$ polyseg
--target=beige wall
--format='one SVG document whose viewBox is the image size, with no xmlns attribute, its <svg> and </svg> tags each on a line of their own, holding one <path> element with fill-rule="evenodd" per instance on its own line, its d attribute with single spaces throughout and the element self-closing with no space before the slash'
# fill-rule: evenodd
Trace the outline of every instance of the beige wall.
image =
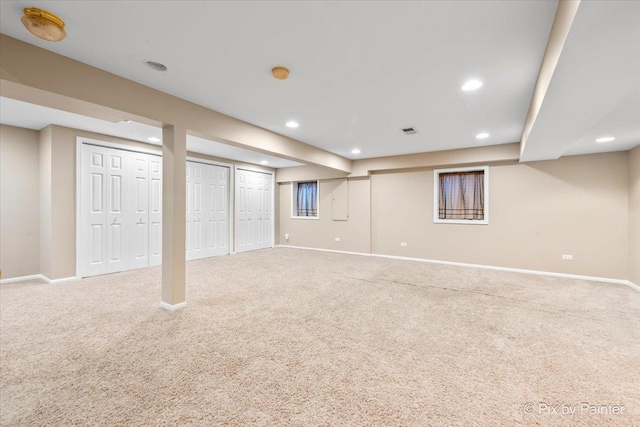
<svg viewBox="0 0 640 427">
<path fill-rule="evenodd" d="M 52 182 L 51 173 L 52 169 L 51 164 L 52 149 L 51 136 L 51 127 L 49 126 L 39 131 L 39 164 L 40 168 L 39 173 L 40 177 L 39 188 L 39 206 L 40 228 L 40 270 L 39 272 L 47 277 L 51 277 L 52 269 L 51 249 L 52 239 L 52 223 L 51 219 L 52 205 Z"/>
<path fill-rule="evenodd" d="M 39 240 L 40 236 L 39 211 L 39 144 L 37 131 L 18 128 L 10 126 L 0 125 L 0 265 L 3 279 L 38 274 L 40 270 Z"/>
<path fill-rule="evenodd" d="M 50 278 L 57 279 L 75 276 L 76 272 L 75 260 L 76 256 L 75 248 L 76 234 L 75 215 L 76 211 L 75 202 L 75 178 L 76 162 L 75 158 L 76 140 L 77 136 L 127 145 L 135 147 L 160 149 L 160 147 L 147 144 L 70 128 L 55 126 L 50 126 L 52 134 L 52 143 L 53 151 L 52 162 L 53 192 L 51 216 L 53 233 L 53 244 L 51 248 L 52 266 Z M 239 166 L 248 166 L 257 170 L 273 171 L 273 169 L 261 167 L 195 153 L 188 153 L 189 156 L 221 161 Z"/>
<path fill-rule="evenodd" d="M 629 280 L 634 283 L 640 286 L 640 145 L 629 152 L 629 166 L 630 170 L 629 175 L 629 248 Z"/>
<path fill-rule="evenodd" d="M 629 265 L 629 152 L 604 154 L 567 157 L 559 160 L 529 163 L 492 163 L 490 169 L 490 225 L 433 224 L 433 169 L 429 168 L 374 173 L 370 179 L 349 180 L 349 225 L 331 221 L 326 209 L 330 204 L 331 181 L 321 181 L 321 221 L 290 219 L 291 187 L 289 183 L 280 183 L 280 244 L 369 253 L 366 245 L 370 242 L 372 253 L 593 276 L 627 280 Z M 353 238 L 363 239 L 361 244 L 351 240 L 345 229 L 351 230 Z M 562 261 L 562 254 L 573 254 L 573 261 Z M 376 161 L 376 168 L 385 169 L 381 159 Z M 290 233 L 289 243 L 284 240 L 284 233 Z M 334 237 L 341 237 L 341 243 L 334 242 Z M 401 242 L 407 243 L 407 247 L 400 247 Z"/>
<path fill-rule="evenodd" d="M 332 221 L 332 192 L 338 181 L 328 180 L 320 180 L 319 207 L 320 212 L 318 220 L 306 219 L 291 219 L 292 208 L 291 201 L 291 183 L 278 184 L 279 202 L 279 244 L 329 249 L 353 252 L 370 253 L 370 179 L 348 179 L 348 203 L 349 217 L 347 221 Z M 285 240 L 285 234 L 289 234 L 289 240 Z M 340 238 L 340 242 L 335 241 L 336 236 Z"/>
<path fill-rule="evenodd" d="M 372 247 L 374 253 L 574 274 L 621 279 L 626 279 L 628 264 L 627 246 L 628 238 L 628 182 L 627 153 L 607 154 L 569 157 L 554 161 L 491 166 L 489 176 L 490 224 L 483 225 L 433 224 L 433 171 L 373 175 L 372 180 Z M 562 254 L 573 254 L 573 261 L 562 261 Z M 400 247 L 400 241 L 408 243 L 406 247 Z"/>
</svg>

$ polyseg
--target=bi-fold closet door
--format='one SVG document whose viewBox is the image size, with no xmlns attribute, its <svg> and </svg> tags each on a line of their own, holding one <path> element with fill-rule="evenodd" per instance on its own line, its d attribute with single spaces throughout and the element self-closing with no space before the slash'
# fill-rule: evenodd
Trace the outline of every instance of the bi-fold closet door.
<svg viewBox="0 0 640 427">
<path fill-rule="evenodd" d="M 161 156 L 82 143 L 81 156 L 81 205 L 79 215 L 79 275 L 83 277 L 160 265 L 162 261 L 162 160 Z M 230 177 L 229 168 L 188 161 L 187 166 L 187 217 L 186 260 L 229 254 L 229 181 Z"/>
<path fill-rule="evenodd" d="M 236 176 L 236 213 L 237 243 L 236 252 L 242 252 L 272 247 L 272 203 L 273 197 L 272 178 L 271 174 L 237 168 Z"/>
<path fill-rule="evenodd" d="M 187 186 L 186 191 L 186 259 L 190 260 L 229 254 L 229 181 L 230 177 L 229 168 L 192 161 L 188 161 L 186 169 Z"/>
<path fill-rule="evenodd" d="M 159 247 L 151 242 L 162 242 L 159 235 L 161 219 L 160 203 L 161 191 L 151 191 L 154 185 L 160 188 L 161 158 L 154 155 L 85 144 L 82 150 L 82 194 L 80 250 L 84 259 L 81 276 L 89 276 L 146 267 L 152 263 L 150 255 L 153 255 L 153 262 L 158 262 L 160 255 Z M 151 238 L 149 224 L 151 220 L 156 224 L 153 228 L 155 235 Z M 149 196 L 152 192 L 157 196 L 155 201 Z M 155 184 L 150 184 L 150 180 L 155 180 Z"/>
</svg>

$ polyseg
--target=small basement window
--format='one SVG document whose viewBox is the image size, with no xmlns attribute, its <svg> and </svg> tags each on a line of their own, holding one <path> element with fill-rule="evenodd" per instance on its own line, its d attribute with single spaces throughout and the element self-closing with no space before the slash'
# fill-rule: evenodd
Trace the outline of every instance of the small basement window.
<svg viewBox="0 0 640 427">
<path fill-rule="evenodd" d="M 488 224 L 488 166 L 478 167 L 434 170 L 434 223 L 473 224 Z"/>
<path fill-rule="evenodd" d="M 301 219 L 319 219 L 319 181 L 300 181 L 292 183 L 292 218 Z"/>
</svg>

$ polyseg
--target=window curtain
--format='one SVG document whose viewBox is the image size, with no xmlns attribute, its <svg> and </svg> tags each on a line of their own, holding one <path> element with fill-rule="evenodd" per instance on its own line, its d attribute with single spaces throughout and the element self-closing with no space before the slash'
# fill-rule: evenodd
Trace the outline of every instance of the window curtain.
<svg viewBox="0 0 640 427">
<path fill-rule="evenodd" d="M 317 182 L 310 182 L 302 183 L 302 182 L 298 184 L 297 201 L 297 216 L 310 217 L 314 217 L 318 215 L 317 208 L 318 195 L 317 192 Z"/>
<path fill-rule="evenodd" d="M 484 171 L 474 171 L 476 172 L 456 173 L 441 173 L 439 176 L 440 183 L 439 214 L 439 219 L 480 220 L 484 219 Z"/>
</svg>

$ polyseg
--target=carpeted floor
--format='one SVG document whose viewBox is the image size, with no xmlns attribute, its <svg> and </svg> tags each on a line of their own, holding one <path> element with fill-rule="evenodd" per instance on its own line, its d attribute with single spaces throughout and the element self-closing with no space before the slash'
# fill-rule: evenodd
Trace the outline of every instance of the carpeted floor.
<svg viewBox="0 0 640 427">
<path fill-rule="evenodd" d="M 55 285 L 25 283 L 0 286 L 1 361 L 0 424 L 7 426 L 115 425 L 268 426 L 640 426 L 640 293 L 624 286 L 395 260 L 279 248 L 187 263 L 187 308 L 172 313 L 158 308 L 160 293 L 160 268 L 126 272 Z M 583 405 L 620 405 L 595 408 Z"/>
</svg>

